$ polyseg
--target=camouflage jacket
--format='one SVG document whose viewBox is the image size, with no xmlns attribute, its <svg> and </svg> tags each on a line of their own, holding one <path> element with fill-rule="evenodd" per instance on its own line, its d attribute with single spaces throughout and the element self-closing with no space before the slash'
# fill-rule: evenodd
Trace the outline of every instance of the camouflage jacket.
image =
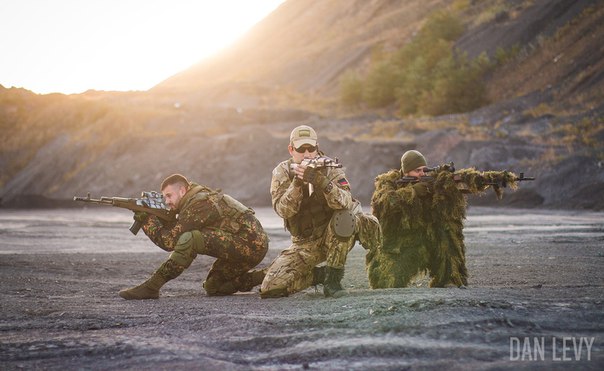
<svg viewBox="0 0 604 371">
<path fill-rule="evenodd" d="M 143 227 L 145 234 L 158 246 L 167 251 L 172 251 L 182 233 L 194 230 L 201 230 L 207 228 L 221 229 L 236 233 L 241 226 L 246 227 L 248 223 L 241 219 L 241 215 L 253 214 L 253 210 L 246 207 L 231 197 L 222 193 L 191 182 L 190 188 L 180 201 L 178 207 L 177 222 L 169 224 L 161 221 L 156 217 L 149 217 Z"/>
<path fill-rule="evenodd" d="M 280 163 L 273 171 L 270 191 L 273 207 L 277 214 L 284 219 L 286 228 L 291 232 L 293 240 L 315 238 L 322 234 L 330 219 L 333 210 L 353 208 L 353 200 L 349 185 L 344 172 L 341 168 L 326 167 L 321 169 L 322 173 L 335 185 L 326 193 L 316 190 L 311 194 L 307 184 L 300 185 L 300 183 L 294 181 L 294 171 L 290 168 L 294 161 L 290 159 Z M 296 224 L 300 224 L 300 217 L 303 213 L 305 218 L 313 219 L 301 221 L 312 224 L 312 236 L 307 233 L 301 234 L 296 231 Z"/>
</svg>

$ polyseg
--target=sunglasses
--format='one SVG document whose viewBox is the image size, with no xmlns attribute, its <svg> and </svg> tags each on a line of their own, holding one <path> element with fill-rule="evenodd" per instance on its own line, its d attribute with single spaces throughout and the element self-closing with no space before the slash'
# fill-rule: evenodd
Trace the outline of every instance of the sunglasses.
<svg viewBox="0 0 604 371">
<path fill-rule="evenodd" d="M 317 146 L 308 145 L 304 145 L 298 148 L 294 148 L 296 152 L 300 153 L 304 153 L 307 151 L 310 153 L 314 152 L 317 150 Z"/>
</svg>

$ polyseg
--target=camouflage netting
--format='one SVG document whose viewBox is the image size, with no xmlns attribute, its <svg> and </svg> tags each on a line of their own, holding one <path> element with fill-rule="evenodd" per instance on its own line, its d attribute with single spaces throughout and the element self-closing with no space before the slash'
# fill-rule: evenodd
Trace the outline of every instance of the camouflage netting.
<svg viewBox="0 0 604 371">
<path fill-rule="evenodd" d="M 463 222 L 466 216 L 467 203 L 464 194 L 468 193 L 477 194 L 484 193 L 488 187 L 492 187 L 496 193 L 497 197 L 501 198 L 503 185 L 516 189 L 516 177 L 513 173 L 496 171 L 480 172 L 473 169 L 463 169 L 455 173 L 443 170 L 437 173 L 432 181 L 405 185 L 399 188 L 396 183 L 402 176 L 401 171 L 393 170 L 377 177 L 372 202 L 373 213 L 379 219 L 383 233 L 383 248 L 368 252 L 366 259 L 369 281 L 372 288 L 404 287 L 419 273 L 428 273 L 432 278 L 430 287 L 440 287 L 450 284 L 458 286 L 467 285 L 467 271 L 465 261 L 465 249 L 463 233 Z M 422 193 L 422 187 L 429 190 Z"/>
</svg>

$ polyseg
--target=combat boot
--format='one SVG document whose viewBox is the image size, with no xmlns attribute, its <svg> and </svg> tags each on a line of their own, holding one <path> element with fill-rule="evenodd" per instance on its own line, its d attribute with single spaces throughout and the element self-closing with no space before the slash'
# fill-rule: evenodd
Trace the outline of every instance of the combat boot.
<svg viewBox="0 0 604 371">
<path fill-rule="evenodd" d="M 127 300 L 159 299 L 159 291 L 162 286 L 168 281 L 160 274 L 156 272 L 146 281 L 140 285 L 132 288 L 123 290 L 118 293 L 123 298 Z"/>
<path fill-rule="evenodd" d="M 179 276 L 183 272 L 185 268 L 179 265 L 172 259 L 165 261 L 150 278 L 142 284 L 132 288 L 123 290 L 119 292 L 119 296 L 127 300 L 159 299 L 159 290 L 165 283 Z"/>
<path fill-rule="evenodd" d="M 314 267 L 313 268 L 313 280 L 310 286 L 314 286 L 325 283 L 326 271 L 326 266 L 316 266 Z"/>
<path fill-rule="evenodd" d="M 238 291 L 244 292 L 251 291 L 255 287 L 259 285 L 263 282 L 265 276 L 268 269 L 267 267 L 259 270 L 252 270 L 245 273 L 241 279 L 241 284 Z"/>
<path fill-rule="evenodd" d="M 346 295 L 346 292 L 342 286 L 341 281 L 344 275 L 344 268 L 335 268 L 327 266 L 325 271 L 326 275 L 325 280 L 323 285 L 324 297 L 340 297 Z"/>
</svg>

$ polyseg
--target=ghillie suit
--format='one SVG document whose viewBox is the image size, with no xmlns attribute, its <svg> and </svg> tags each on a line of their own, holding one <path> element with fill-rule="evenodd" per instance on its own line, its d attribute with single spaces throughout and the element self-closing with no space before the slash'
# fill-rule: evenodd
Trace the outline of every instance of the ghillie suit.
<svg viewBox="0 0 604 371">
<path fill-rule="evenodd" d="M 489 186 L 493 187 L 499 200 L 504 192 L 499 185 L 516 188 L 516 175 L 509 172 L 494 171 L 480 172 L 473 169 L 463 169 L 454 173 L 444 170 L 437 171 L 432 180 L 401 185 L 402 174 L 400 170 L 393 170 L 377 177 L 375 183 L 375 191 L 372 197 L 372 212 L 379 220 L 383 233 L 383 247 L 370 251 L 366 256 L 366 267 L 371 288 L 406 287 L 415 276 L 421 273 L 427 273 L 431 276 L 430 287 L 460 286 L 467 285 L 468 272 L 466 267 L 464 238 L 462 229 L 466 213 L 467 202 L 464 194 L 482 194 Z"/>
</svg>

